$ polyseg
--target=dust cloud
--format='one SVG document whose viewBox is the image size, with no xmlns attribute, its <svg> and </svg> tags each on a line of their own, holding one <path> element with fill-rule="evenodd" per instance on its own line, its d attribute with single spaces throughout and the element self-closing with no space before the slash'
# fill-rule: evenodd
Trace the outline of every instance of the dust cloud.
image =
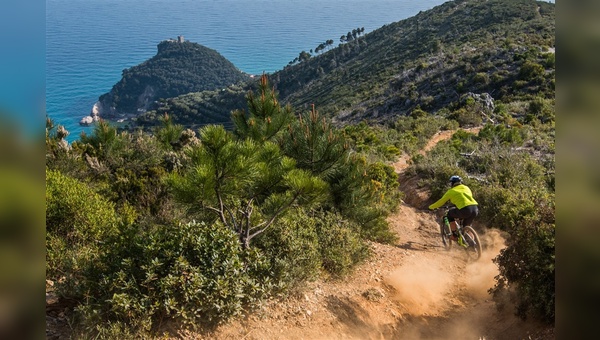
<svg viewBox="0 0 600 340">
<path fill-rule="evenodd" d="M 443 262 L 416 258 L 414 262 L 399 267 L 387 277 L 385 278 L 384 282 L 394 288 L 395 294 L 393 298 L 405 308 L 410 315 L 432 315 L 442 313 L 446 304 L 442 303 L 449 292 L 453 287 L 453 277 L 451 273 L 443 267 Z"/>
<path fill-rule="evenodd" d="M 480 235 L 482 242 L 485 246 L 481 258 L 476 261 L 467 261 L 466 256 L 453 256 L 447 253 L 441 253 L 439 257 L 415 257 L 413 261 L 398 268 L 384 279 L 385 283 L 394 288 L 395 294 L 393 298 L 405 308 L 408 314 L 415 315 L 439 315 L 454 303 L 453 299 L 459 290 L 468 296 L 477 299 L 489 299 L 488 290 L 494 286 L 495 278 L 498 274 L 498 266 L 491 260 L 498 255 L 501 249 L 505 248 L 505 239 L 498 230 L 491 229 Z M 452 255 L 463 255 L 457 248 Z M 462 258 L 465 262 L 461 263 Z"/>
<path fill-rule="evenodd" d="M 393 288 L 396 294 L 391 297 L 404 308 L 405 318 L 393 338 L 414 340 L 421 339 L 486 339 L 491 335 L 489 321 L 496 319 L 496 310 L 488 292 L 494 285 L 498 270 L 497 265 L 492 261 L 505 246 L 505 239 L 499 230 L 490 229 L 479 235 L 484 246 L 482 257 L 476 261 L 468 259 L 462 250 L 455 248 L 449 252 L 438 252 L 435 256 L 421 257 L 415 256 L 413 261 L 398 268 L 383 281 Z"/>
<path fill-rule="evenodd" d="M 465 286 L 469 295 L 479 299 L 487 298 L 489 295 L 488 290 L 495 285 L 495 278 L 499 273 L 497 265 L 492 261 L 499 253 L 501 249 L 506 247 L 504 238 L 498 230 L 494 229 L 490 229 L 484 234 L 480 236 L 482 244 L 485 245 L 481 258 L 478 260 L 467 263 L 466 269 L 466 281 Z"/>
</svg>

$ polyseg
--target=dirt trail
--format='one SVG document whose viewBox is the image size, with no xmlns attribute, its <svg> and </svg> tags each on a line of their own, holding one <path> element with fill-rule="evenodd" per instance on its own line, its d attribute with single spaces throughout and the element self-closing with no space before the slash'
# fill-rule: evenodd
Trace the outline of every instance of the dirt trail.
<svg viewBox="0 0 600 340">
<path fill-rule="evenodd" d="M 416 190 L 415 180 L 404 175 L 403 171 L 409 164 L 408 157 L 402 157 L 394 166 L 401 182 L 401 189 L 407 196 L 395 214 L 389 217 L 390 226 L 398 236 L 397 244 L 390 245 L 371 243 L 374 254 L 371 260 L 359 266 L 353 274 L 341 281 L 319 281 L 308 284 L 303 292 L 284 301 L 271 301 L 256 313 L 246 319 L 232 322 L 200 338 L 213 339 L 406 339 L 414 340 L 427 339 L 554 339 L 553 331 L 535 323 L 521 321 L 513 315 L 512 310 L 498 311 L 487 292 L 493 285 L 498 271 L 492 260 L 504 246 L 503 240 L 495 230 L 478 230 L 485 246 L 482 258 L 475 262 L 469 262 L 464 252 L 457 249 L 446 251 L 442 248 L 435 219 L 430 213 L 419 209 L 429 197 L 428 193 Z M 440 141 L 451 137 L 454 131 L 444 131 L 435 135 L 422 152 L 427 152 Z M 197 338 L 201 336 L 182 332 L 181 338 Z M 472 129 L 473 134 L 479 129 Z"/>
</svg>

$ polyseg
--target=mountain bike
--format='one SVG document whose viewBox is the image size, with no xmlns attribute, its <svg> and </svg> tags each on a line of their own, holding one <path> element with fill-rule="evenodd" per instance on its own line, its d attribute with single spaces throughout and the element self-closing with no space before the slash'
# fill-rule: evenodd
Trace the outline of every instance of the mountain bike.
<svg viewBox="0 0 600 340">
<path fill-rule="evenodd" d="M 443 209 L 437 209 L 437 215 L 440 227 L 440 233 L 445 250 L 451 250 L 453 241 L 455 241 L 458 245 L 458 246 L 464 249 L 469 257 L 475 260 L 480 259 L 482 252 L 482 246 L 478 233 L 470 226 L 463 226 L 463 219 L 456 219 L 455 221 L 457 224 L 456 236 L 453 235 L 449 224 L 446 224 L 447 219 L 445 219 L 450 208 L 450 206 L 444 206 Z"/>
</svg>

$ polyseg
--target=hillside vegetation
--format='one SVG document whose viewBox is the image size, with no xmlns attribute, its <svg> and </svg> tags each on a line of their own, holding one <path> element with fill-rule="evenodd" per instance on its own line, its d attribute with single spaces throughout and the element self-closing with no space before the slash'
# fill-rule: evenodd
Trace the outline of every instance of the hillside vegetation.
<svg viewBox="0 0 600 340">
<path fill-rule="evenodd" d="M 367 34 L 357 34 L 355 38 L 345 39 L 336 47 L 314 55 L 304 51 L 299 54 L 303 57 L 269 76 L 277 91 L 281 101 L 299 109 L 307 109 L 313 104 L 338 124 L 355 123 L 368 119 L 373 122 L 391 122 L 400 116 L 405 116 L 418 109 L 432 113 L 465 115 L 460 110 L 468 93 L 487 94 L 492 101 L 510 102 L 530 100 L 534 97 L 552 99 L 554 95 L 555 43 L 555 16 L 553 3 L 527 0 L 508 0 L 474 1 L 449 1 L 448 2 L 410 18 L 383 27 Z M 257 86 L 252 81 L 222 90 L 190 94 L 161 103 L 158 107 L 134 121 L 133 126 L 156 126 L 163 113 L 170 112 L 175 122 L 185 125 L 220 123 L 228 124 L 230 112 L 238 108 L 247 91 Z"/>
<path fill-rule="evenodd" d="M 411 163 L 402 180 L 414 181 L 435 200 L 446 190 L 449 176 L 459 174 L 474 192 L 482 210 L 477 222 L 505 232 L 506 246 L 494 260 L 500 272 L 491 291 L 498 302 L 513 301 L 520 316 L 554 324 L 555 174 L 554 54 L 548 49 L 554 45 L 554 4 L 529 1 L 453 1 L 345 43 L 341 47 L 290 65 L 278 73 L 225 89 L 191 93 L 161 101 L 162 109 L 146 113 L 147 130 L 119 130 L 106 121 L 99 122 L 92 133 L 69 145 L 65 140 L 68 131 L 47 119 L 46 144 L 47 281 L 65 307 L 75 337 L 125 338 L 151 336 L 166 319 L 184 326 L 208 328 L 249 313 L 267 299 L 288 296 L 310 280 L 343 278 L 371 254 L 370 243 L 393 243 L 398 235 L 390 231 L 387 219 L 404 197 L 391 163 L 401 155 L 411 155 Z M 442 54 L 453 62 L 420 64 L 437 53 L 415 40 L 404 48 L 389 39 L 415 35 L 389 33 L 416 24 L 426 37 L 445 37 L 442 46 L 457 46 L 457 52 Z M 312 67 L 349 47 L 346 61 L 337 65 L 348 72 L 330 71 L 309 78 Z M 482 127 L 477 134 L 460 131 L 425 154 L 419 152 L 436 132 L 470 126 Z M 367 50 L 379 36 L 403 56 L 394 63 L 379 49 Z M 207 124 L 198 117 L 229 110 L 229 124 Z M 430 105 L 401 96 L 412 88 L 431 95 Z M 502 46 L 493 37 L 511 40 Z M 495 53 L 479 54 L 486 46 Z M 299 86 L 292 78 L 306 77 Z M 521 22 L 521 34 L 512 28 Z M 444 91 L 459 93 L 446 98 Z M 497 69 L 503 80 L 495 82 Z M 485 73 L 478 66 L 491 65 Z M 455 81 L 464 85 L 458 92 Z M 237 95 L 244 93 L 242 106 Z M 443 81 L 433 87 L 432 79 Z"/>
<path fill-rule="evenodd" d="M 287 67 L 272 76 L 283 100 L 297 107 L 313 103 L 340 121 L 359 122 L 366 119 L 389 122 L 418 108 L 430 112 L 453 110 L 460 104 L 463 95 L 469 92 L 490 94 L 494 100 L 507 102 L 539 96 L 547 99 L 554 98 L 554 54 L 549 52 L 554 46 L 555 19 L 554 4 L 527 0 L 494 0 L 490 1 L 451 1 L 402 21 L 388 25 L 296 65 Z"/>
</svg>

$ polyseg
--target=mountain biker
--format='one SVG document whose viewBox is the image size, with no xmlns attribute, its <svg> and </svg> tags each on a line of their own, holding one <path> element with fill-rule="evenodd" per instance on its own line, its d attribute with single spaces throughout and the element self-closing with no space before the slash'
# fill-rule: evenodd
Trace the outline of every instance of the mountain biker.
<svg viewBox="0 0 600 340">
<path fill-rule="evenodd" d="M 454 175 L 449 178 L 451 188 L 438 201 L 430 205 L 429 209 L 433 210 L 440 207 L 449 200 L 456 206 L 448 210 L 447 216 L 453 235 L 453 239 L 456 239 L 456 232 L 457 226 L 455 220 L 458 219 L 463 219 L 463 226 L 469 226 L 478 214 L 478 204 L 474 198 L 470 189 L 470 188 L 463 184 L 460 176 Z"/>
</svg>

